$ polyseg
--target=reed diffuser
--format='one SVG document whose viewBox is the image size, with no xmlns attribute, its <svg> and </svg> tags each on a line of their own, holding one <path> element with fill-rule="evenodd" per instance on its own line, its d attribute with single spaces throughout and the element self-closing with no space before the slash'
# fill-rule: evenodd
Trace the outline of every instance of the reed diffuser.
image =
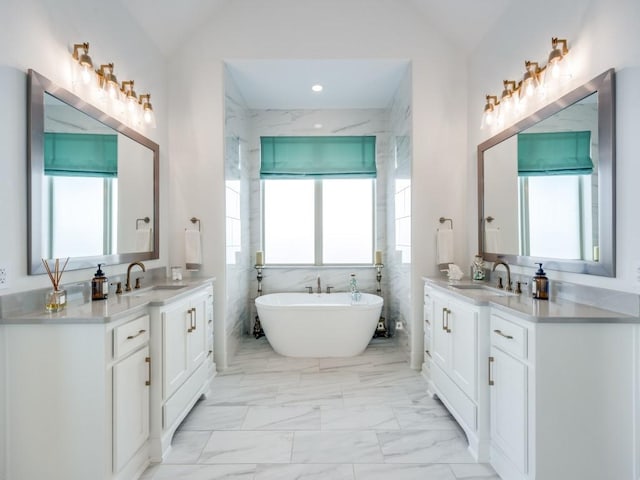
<svg viewBox="0 0 640 480">
<path fill-rule="evenodd" d="M 56 258 L 52 269 L 47 260 L 42 259 L 43 264 L 52 283 L 52 290 L 46 293 L 45 304 L 46 311 L 55 312 L 62 310 L 66 304 L 66 293 L 64 289 L 60 288 L 60 284 L 61 278 L 69 260 L 68 256 L 61 268 L 60 267 L 60 259 Z"/>
</svg>

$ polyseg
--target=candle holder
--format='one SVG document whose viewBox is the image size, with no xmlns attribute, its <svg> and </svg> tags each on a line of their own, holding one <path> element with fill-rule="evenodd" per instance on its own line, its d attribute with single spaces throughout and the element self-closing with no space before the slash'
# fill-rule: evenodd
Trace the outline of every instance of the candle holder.
<svg viewBox="0 0 640 480">
<path fill-rule="evenodd" d="M 382 337 L 389 338 L 389 332 L 386 326 L 386 320 L 384 316 L 381 316 L 380 318 L 374 334 L 374 338 L 378 337 Z M 376 292 L 378 296 L 381 296 L 381 289 L 382 269 L 385 266 L 381 263 L 377 263 L 373 265 L 376 270 L 376 279 L 377 285 Z"/>
<path fill-rule="evenodd" d="M 262 283 L 263 275 L 262 273 L 264 266 L 263 264 L 257 264 L 253 267 L 257 270 L 257 280 L 258 284 L 257 291 L 257 295 L 258 297 L 262 295 Z M 265 335 L 260 323 L 259 316 L 256 314 L 253 329 L 253 336 L 257 339 Z"/>
</svg>

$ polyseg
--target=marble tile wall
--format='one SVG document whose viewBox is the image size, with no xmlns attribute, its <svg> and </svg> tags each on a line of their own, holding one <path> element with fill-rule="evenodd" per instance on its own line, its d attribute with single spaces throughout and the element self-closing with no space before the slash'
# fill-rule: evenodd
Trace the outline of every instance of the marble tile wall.
<svg viewBox="0 0 640 480">
<path fill-rule="evenodd" d="M 238 343 L 244 333 L 244 327 L 249 321 L 250 312 L 247 301 L 249 294 L 251 268 L 249 251 L 250 229 L 249 200 L 250 170 L 244 167 L 248 157 L 248 111 L 245 107 L 245 102 L 231 78 L 227 73 L 225 97 L 225 156 L 226 222 L 225 255 L 226 261 L 225 334 L 226 359 L 231 359 L 236 351 Z"/>
<path fill-rule="evenodd" d="M 404 340 L 400 343 L 405 350 L 410 352 L 411 322 L 412 315 L 411 306 L 411 218 L 412 214 L 411 197 L 411 117 L 411 83 L 410 70 L 407 71 L 393 99 L 390 109 L 390 122 L 389 161 L 386 166 L 387 170 L 387 210 L 385 264 L 390 288 L 389 292 L 388 315 L 392 320 L 392 332 L 395 328 L 395 322 L 402 322 L 403 330 L 395 333 Z"/>
</svg>

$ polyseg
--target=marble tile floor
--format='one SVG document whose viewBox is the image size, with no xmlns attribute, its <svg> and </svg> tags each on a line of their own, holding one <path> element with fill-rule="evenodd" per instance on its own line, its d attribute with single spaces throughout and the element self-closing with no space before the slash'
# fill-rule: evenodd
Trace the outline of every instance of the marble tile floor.
<svg viewBox="0 0 640 480">
<path fill-rule="evenodd" d="M 141 478 L 145 480 L 185 479 L 196 480 L 232 479 L 243 480 L 500 480 L 489 465 L 475 463 L 467 450 L 466 439 L 461 429 L 440 402 L 429 397 L 420 373 L 409 368 L 406 358 L 393 339 L 374 339 L 362 356 L 348 358 L 319 358 L 300 359 L 283 357 L 273 352 L 265 338 L 245 337 L 230 367 L 216 376 L 209 396 L 199 401 L 174 435 L 171 452 L 163 463 L 149 467 Z"/>
</svg>

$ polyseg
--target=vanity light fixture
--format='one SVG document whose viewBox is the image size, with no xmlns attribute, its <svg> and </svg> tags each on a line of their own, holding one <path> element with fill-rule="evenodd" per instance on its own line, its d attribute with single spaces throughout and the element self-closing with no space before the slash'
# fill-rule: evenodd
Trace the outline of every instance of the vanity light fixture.
<svg viewBox="0 0 640 480">
<path fill-rule="evenodd" d="M 72 56 L 77 63 L 80 68 L 80 76 L 82 83 L 86 85 L 90 83 L 93 78 L 93 63 L 91 58 L 88 54 L 89 48 L 89 42 L 85 42 L 81 44 L 74 44 Z M 83 54 L 80 54 L 79 50 L 83 50 Z"/>
<path fill-rule="evenodd" d="M 114 63 L 102 64 L 96 72 L 99 78 L 99 87 L 102 91 L 102 97 L 107 97 L 111 100 L 116 100 L 120 91 L 117 79 L 113 73 Z"/>
<path fill-rule="evenodd" d="M 559 39 L 556 37 L 552 37 L 552 50 L 549 55 L 548 60 L 548 67 L 550 70 L 550 77 L 554 79 L 559 79 L 563 74 L 569 74 L 564 67 L 566 67 L 567 62 L 565 58 L 569 52 L 566 39 Z"/>
<path fill-rule="evenodd" d="M 503 80 L 503 89 L 499 99 L 491 95 L 486 96 L 487 101 L 484 108 L 482 119 L 481 128 L 489 127 L 493 130 L 500 128 L 506 123 L 517 118 L 526 110 L 531 99 L 537 97 L 539 102 L 546 99 L 549 91 L 554 91 L 560 80 L 565 80 L 572 77 L 570 63 L 566 60 L 569 52 L 567 39 L 552 37 L 552 49 L 546 65 L 541 65 L 535 61 L 525 61 L 525 72 L 521 81 Z"/>
<path fill-rule="evenodd" d="M 501 109 L 505 114 L 509 114 L 512 109 L 515 108 L 515 101 L 514 97 L 516 88 L 516 82 L 512 80 L 503 80 L 503 84 L 504 88 L 501 95 L 500 101 Z"/>
<path fill-rule="evenodd" d="M 131 114 L 135 112 L 138 108 L 138 99 L 135 91 L 134 90 L 134 83 L 133 79 L 128 81 L 123 81 L 121 91 L 126 103 L 128 112 Z"/>
<path fill-rule="evenodd" d="M 88 54 L 89 46 L 88 42 L 73 45 L 72 56 L 74 60 L 73 82 L 75 86 L 79 83 L 76 79 L 80 80 L 83 85 L 93 84 L 91 88 L 82 92 L 93 94 L 102 105 L 102 108 L 108 108 L 113 113 L 132 126 L 139 126 L 144 124 L 152 128 L 156 128 L 156 120 L 150 100 L 150 94 L 142 95 L 138 97 L 134 89 L 134 80 L 127 80 L 119 84 L 114 72 L 114 63 L 102 64 L 94 70 L 92 59 Z"/>
<path fill-rule="evenodd" d="M 150 102 L 150 94 L 139 95 L 139 102 L 142 107 L 142 118 L 145 124 L 146 124 L 152 128 L 156 128 L 156 124 L 155 115 L 153 111 L 152 105 Z"/>
<path fill-rule="evenodd" d="M 484 113 L 482 119 L 482 123 L 481 128 L 490 128 L 494 123 L 496 115 L 496 109 L 498 105 L 498 101 L 496 96 L 490 95 L 486 95 L 486 103 L 484 109 Z"/>
<path fill-rule="evenodd" d="M 520 93 L 521 97 L 532 97 L 541 83 L 540 80 L 540 76 L 542 75 L 542 71 L 539 66 L 538 62 L 525 61 L 525 73 L 523 77 Z"/>
</svg>

